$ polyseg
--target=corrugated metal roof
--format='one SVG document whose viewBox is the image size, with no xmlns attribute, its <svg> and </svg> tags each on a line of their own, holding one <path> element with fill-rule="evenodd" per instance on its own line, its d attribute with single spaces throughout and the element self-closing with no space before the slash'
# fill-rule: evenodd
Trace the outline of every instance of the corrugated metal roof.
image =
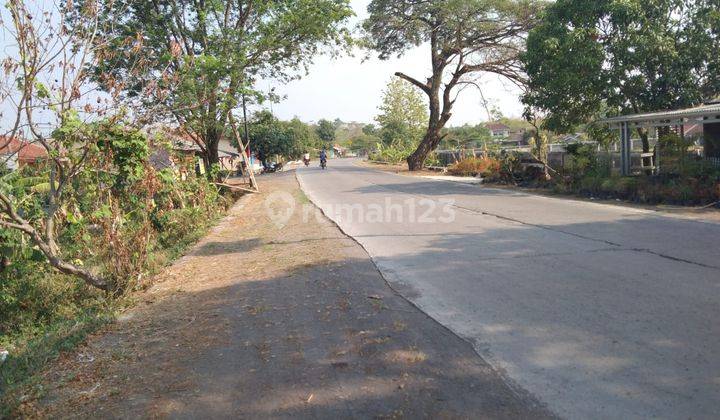
<svg viewBox="0 0 720 420">
<path fill-rule="evenodd" d="M 648 113 L 633 114 L 604 119 L 603 122 L 611 124 L 626 122 L 650 122 L 666 120 L 676 120 L 686 118 L 700 118 L 708 116 L 716 116 L 720 115 L 720 104 L 710 103 L 695 107 L 669 111 L 654 112 Z"/>
</svg>

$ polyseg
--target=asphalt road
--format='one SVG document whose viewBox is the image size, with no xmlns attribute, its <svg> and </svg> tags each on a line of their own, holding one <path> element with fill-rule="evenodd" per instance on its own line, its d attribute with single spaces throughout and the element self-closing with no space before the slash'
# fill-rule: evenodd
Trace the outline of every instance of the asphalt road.
<svg viewBox="0 0 720 420">
<path fill-rule="evenodd" d="M 308 197 L 368 251 L 388 282 L 414 304 L 459 335 L 471 341 L 478 352 L 512 384 L 534 395 L 559 416 L 570 418 L 720 418 L 720 225 L 661 216 L 654 212 L 586 202 L 543 197 L 515 192 L 397 175 L 359 167 L 349 160 L 331 160 L 326 172 L 314 167 L 300 169 L 297 176 Z"/>
</svg>

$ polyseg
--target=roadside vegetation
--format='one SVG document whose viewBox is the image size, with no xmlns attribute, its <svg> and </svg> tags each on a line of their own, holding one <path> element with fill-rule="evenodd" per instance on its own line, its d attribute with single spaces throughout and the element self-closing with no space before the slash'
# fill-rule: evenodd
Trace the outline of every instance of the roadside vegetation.
<svg viewBox="0 0 720 420">
<path fill-rule="evenodd" d="M 663 126 L 656 132 L 646 127 L 635 127 L 632 134 L 641 146 L 643 167 L 653 167 L 652 153 L 660 152 L 661 162 L 659 174 L 645 168 L 638 178 L 617 176 L 617 155 L 610 152 L 618 141 L 618 134 L 609 132 L 601 121 L 606 117 L 695 106 L 720 95 L 719 63 L 716 51 L 720 46 L 720 19 L 715 2 L 709 0 L 664 2 L 559 0 L 551 3 L 507 1 L 424 2 L 421 6 L 376 0 L 369 5 L 370 15 L 364 25 L 367 43 L 383 60 L 421 45 L 428 45 L 433 67 L 428 77 L 419 77 L 398 71 L 395 75 L 424 94 L 429 110 L 421 137 L 401 147 L 383 142 L 371 159 L 396 163 L 406 159 L 410 170 L 419 170 L 437 160 L 432 154 L 438 147 L 458 151 L 443 162 L 451 174 L 478 176 L 494 181 L 547 188 L 559 192 L 648 203 L 707 205 L 718 201 L 718 165 L 699 157 L 696 139 Z M 497 122 L 522 135 L 523 151 L 494 140 L 481 126 L 448 127 L 456 97 L 468 88 L 483 91 L 476 78 L 483 74 L 496 74 L 522 87 L 525 121 L 518 125 L 485 107 L 490 121 Z M 566 134 L 575 136 L 580 133 L 584 142 L 565 141 L 562 162 L 553 162 L 550 143 Z"/>
<path fill-rule="evenodd" d="M 564 166 L 548 167 L 528 152 L 511 152 L 491 153 L 484 157 L 466 157 L 447 168 L 450 175 L 482 177 L 488 183 L 492 183 L 542 189 L 559 194 L 567 194 L 599 199 L 617 199 L 646 204 L 695 205 L 711 205 L 720 202 L 720 167 L 703 159 L 690 156 L 681 148 L 672 154 L 668 145 L 663 162 L 663 170 L 660 174 L 648 176 L 620 176 L 612 168 L 610 154 L 599 151 L 592 145 L 578 143 L 567 145 Z M 677 136 L 672 136 L 663 142 L 674 142 Z M 546 178 L 546 172 L 551 172 L 551 176 Z"/>
<path fill-rule="evenodd" d="M 332 141 L 324 142 L 319 135 L 320 127 L 314 127 L 295 118 L 290 121 L 283 121 L 278 119 L 269 110 L 263 110 L 254 114 L 250 121 L 249 135 L 253 143 L 253 150 L 260 160 L 265 161 L 279 155 L 287 159 L 298 159 L 305 153 L 315 153 L 324 147 L 329 149 L 333 146 Z M 231 143 L 234 147 L 238 148 L 237 139 L 232 139 Z"/>
<path fill-rule="evenodd" d="M 228 1 L 158 3 L 141 0 L 117 2 L 51 2 L 44 4 L 12 0 L 1 9 L 0 28 L 7 43 L 0 80 L 3 119 L 0 148 L 0 417 L 10 416 L 17 400 L 43 391 L 30 386 L 36 373 L 62 350 L 69 349 L 132 302 L 133 292 L 151 286 L 152 275 L 186 250 L 222 215 L 238 196 L 216 185 L 222 171 L 228 172 L 218 153 L 219 141 L 233 139 L 232 116 L 245 96 L 258 103 L 273 96 L 254 87 L 258 78 L 295 79 L 321 49 L 330 53 L 342 51 L 350 42 L 344 22 L 353 13 L 346 1 L 267 2 L 257 7 L 244 7 Z M 319 143 L 317 130 L 299 121 L 281 122 L 261 113 L 264 123 L 252 128 L 265 154 L 278 153 L 294 156 Z"/>
<path fill-rule="evenodd" d="M 150 286 L 151 275 L 167 265 L 200 237 L 233 200 L 232 196 L 223 197 L 205 176 L 195 176 L 194 167 L 156 170 L 150 165 L 146 138 L 125 128 L 98 126 L 100 130 L 112 132 L 113 136 L 98 144 L 87 158 L 94 162 L 93 167 L 85 167 L 67 190 L 54 228 L 58 234 L 56 245 L 61 251 L 63 258 L 103 279 L 108 286 L 103 291 L 76 276 L 60 273 L 47 263 L 47 259 L 27 237 L 18 231 L 6 230 L 1 231 L 3 267 L 0 273 L 0 344 L 9 354 L 0 368 L 0 387 L 10 392 L 61 351 L 72 346 L 97 327 L 111 320 L 117 310 L 130 303 L 125 297 L 128 293 Z M 49 167 L 43 164 L 4 174 L 1 185 L 18 204 L 16 209 L 33 225 L 41 223 L 48 196 L 46 183 Z M 128 154 L 125 149 L 127 137 L 134 137 L 140 150 Z M 190 174 L 183 182 L 179 181 L 181 169 Z M 11 401 L 4 400 L 4 406 L 12 407 Z"/>
</svg>

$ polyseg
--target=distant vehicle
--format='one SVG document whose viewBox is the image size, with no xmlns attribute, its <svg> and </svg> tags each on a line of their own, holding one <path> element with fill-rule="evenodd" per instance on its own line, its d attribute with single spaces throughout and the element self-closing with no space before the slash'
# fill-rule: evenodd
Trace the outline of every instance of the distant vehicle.
<svg viewBox="0 0 720 420">
<path fill-rule="evenodd" d="M 283 170 L 283 164 L 281 161 L 280 163 L 270 162 L 265 168 L 264 166 L 262 173 L 270 173 L 279 172 Z"/>
<path fill-rule="evenodd" d="M 324 171 L 326 168 L 327 164 L 327 160 L 325 159 L 321 159 L 320 164 L 321 167 Z"/>
</svg>

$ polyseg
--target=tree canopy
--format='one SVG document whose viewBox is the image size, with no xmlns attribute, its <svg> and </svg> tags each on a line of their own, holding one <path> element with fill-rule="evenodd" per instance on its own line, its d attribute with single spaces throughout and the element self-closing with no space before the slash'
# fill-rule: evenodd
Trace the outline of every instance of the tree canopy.
<svg viewBox="0 0 720 420">
<path fill-rule="evenodd" d="M 534 23 L 536 14 L 542 2 L 533 0 L 373 0 L 368 7 L 370 15 L 364 24 L 370 47 L 378 52 L 380 59 L 386 59 L 394 55 L 401 55 L 411 48 L 425 43 L 429 44 L 432 74 L 425 79 L 415 78 L 401 72 L 395 74 L 416 86 L 429 97 L 429 123 L 425 136 L 415 152 L 407 160 L 411 170 L 420 169 L 430 151 L 434 150 L 442 139 L 441 131 L 451 117 L 454 103 L 460 88 L 473 82 L 473 78 L 483 73 L 499 74 L 517 83 L 525 82 L 518 56 L 523 47 L 525 33 Z"/>
<path fill-rule="evenodd" d="M 543 126 L 554 131 L 567 131 L 601 113 L 620 114 L 669 109 L 697 104 L 720 92 L 720 17 L 717 0 L 558 0 L 544 11 L 541 23 L 530 32 L 523 60 L 529 79 L 528 92 L 523 99 L 527 105 L 547 113 Z"/>
<path fill-rule="evenodd" d="M 347 0 L 318 0 L 296 1 L 270 0 L 220 0 L 159 2 L 150 0 L 109 0 L 102 2 L 101 16 L 106 23 L 98 50 L 100 57 L 96 69 L 101 85 L 107 88 L 120 85 L 125 92 L 127 100 L 144 107 L 151 116 L 173 117 L 193 138 L 206 154 L 210 164 L 218 162 L 217 145 L 226 130 L 227 116 L 244 94 L 263 97 L 253 86 L 257 78 L 291 79 L 299 76 L 319 51 L 334 51 L 348 42 L 349 36 L 343 24 L 353 14 Z M 132 58 L 142 54 L 142 63 L 138 66 Z M 86 6 L 77 4 L 79 10 Z"/>
<path fill-rule="evenodd" d="M 268 156 L 279 155 L 294 159 L 298 158 L 303 154 L 309 152 L 319 146 L 319 138 L 311 127 L 296 118 L 290 121 L 280 121 L 270 111 L 264 110 L 253 115 L 250 131 L 250 141 L 251 147 L 264 161 Z"/>
<path fill-rule="evenodd" d="M 482 124 L 472 125 L 466 124 L 459 127 L 449 127 L 444 130 L 445 137 L 443 141 L 443 146 L 452 149 L 459 149 L 471 147 L 476 147 L 481 145 L 485 145 L 492 140 L 491 132 Z"/>
<path fill-rule="evenodd" d="M 393 78 L 388 84 L 383 93 L 382 103 L 379 107 L 380 114 L 376 116 L 376 120 L 380 127 L 380 136 L 386 145 L 397 144 L 404 146 L 409 145 L 416 146 L 421 139 L 428 123 L 428 117 L 426 106 L 420 93 L 415 87 L 398 78 Z"/>
<path fill-rule="evenodd" d="M 331 146 L 335 140 L 336 136 L 336 127 L 334 123 L 330 121 L 325 119 L 321 119 L 318 123 L 316 130 L 319 137 L 325 144 L 326 147 Z"/>
</svg>

